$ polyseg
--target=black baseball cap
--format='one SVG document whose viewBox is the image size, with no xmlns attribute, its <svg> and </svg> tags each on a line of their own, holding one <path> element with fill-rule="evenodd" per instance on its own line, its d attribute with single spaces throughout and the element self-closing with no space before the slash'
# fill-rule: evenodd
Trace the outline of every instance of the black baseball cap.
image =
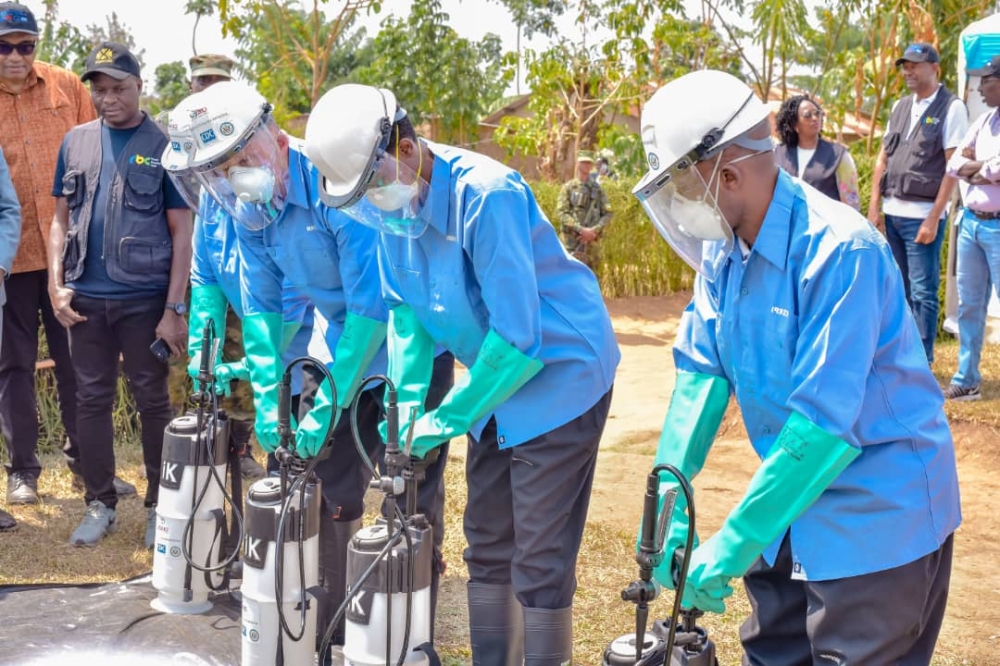
<svg viewBox="0 0 1000 666">
<path fill-rule="evenodd" d="M 1000 54 L 992 58 L 985 66 L 967 71 L 967 75 L 974 76 L 983 77 L 987 76 L 1000 77 Z"/>
<path fill-rule="evenodd" d="M 940 63 L 940 58 L 935 48 L 930 43 L 914 43 L 907 47 L 903 54 L 895 63 L 896 67 L 901 66 L 903 62 L 910 62 L 919 63 L 923 62 L 934 63 Z"/>
<path fill-rule="evenodd" d="M 4 2 L 0 4 L 0 37 L 12 33 L 23 33 L 38 36 L 38 28 L 36 20 L 33 14 L 29 8 L 21 4 L 13 2 Z"/>
<path fill-rule="evenodd" d="M 141 77 L 141 66 L 135 56 L 122 44 L 115 42 L 103 42 L 92 50 L 87 59 L 85 73 L 80 77 L 84 83 L 97 74 L 105 74 L 119 80 L 123 80 L 129 76 Z"/>
</svg>

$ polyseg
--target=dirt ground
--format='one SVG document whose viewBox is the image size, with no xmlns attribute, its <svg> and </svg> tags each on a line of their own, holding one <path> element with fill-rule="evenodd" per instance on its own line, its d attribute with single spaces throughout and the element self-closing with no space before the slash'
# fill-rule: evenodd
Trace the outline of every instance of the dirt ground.
<svg viewBox="0 0 1000 666">
<path fill-rule="evenodd" d="M 618 300 L 609 304 L 622 353 L 610 419 L 603 437 L 589 519 L 635 533 L 643 488 L 638 479 L 650 469 L 655 446 L 672 389 L 674 372 L 670 348 L 688 295 L 680 294 L 669 297 Z M 1000 497 L 1000 433 L 984 427 L 953 421 L 952 428 L 958 460 L 964 520 L 955 538 L 955 552 L 948 609 L 938 646 L 941 663 L 972 664 L 1000 664 L 1000 606 L 996 605 L 1000 584 L 1000 514 L 996 503 Z M 702 537 L 716 529 L 740 497 L 758 462 L 747 440 L 738 414 L 731 406 L 717 444 L 713 448 L 704 470 L 696 480 L 698 518 Z"/>
<path fill-rule="evenodd" d="M 674 379 L 671 349 L 679 317 L 689 298 L 685 293 L 667 297 L 622 299 L 609 303 L 622 353 L 610 416 L 602 442 L 588 522 L 577 570 L 579 586 L 574 605 L 575 664 L 599 666 L 604 645 L 614 637 L 634 630 L 634 606 L 620 600 L 619 592 L 636 574 L 634 547 L 645 477 L 651 465 Z M 1000 433 L 991 428 L 952 419 L 962 492 L 964 521 L 957 535 L 949 606 L 933 666 L 1000 666 L 1000 513 L 995 507 L 1000 495 Z M 55 455 L 47 457 L 40 487 L 44 502 L 36 507 L 7 507 L 22 523 L 17 533 L 0 535 L 0 583 L 117 581 L 149 571 L 152 561 L 141 545 L 145 514 L 140 500 L 119 503 L 120 530 L 94 550 L 69 547 L 65 541 L 79 519 L 82 503 L 62 462 Z M 445 554 L 449 567 L 443 581 L 438 607 L 436 642 L 447 666 L 469 664 L 461 516 L 465 506 L 464 447 L 455 442 L 448 467 Z M 732 405 L 705 468 L 695 481 L 699 530 L 703 538 L 715 531 L 740 497 L 758 462 L 746 438 L 738 412 Z M 707 616 L 701 620 L 718 647 L 721 666 L 739 664 L 738 626 L 750 610 L 738 581 L 725 616 Z M 145 481 L 139 478 L 139 452 L 135 446 L 119 452 L 119 473 L 143 489 Z M 665 617 L 671 596 L 654 601 L 650 617 Z"/>
</svg>

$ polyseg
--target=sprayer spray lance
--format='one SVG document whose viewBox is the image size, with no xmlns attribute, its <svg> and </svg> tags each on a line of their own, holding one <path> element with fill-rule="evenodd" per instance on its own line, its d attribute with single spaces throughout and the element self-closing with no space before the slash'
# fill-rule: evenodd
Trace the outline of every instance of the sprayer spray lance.
<svg viewBox="0 0 1000 666">
<path fill-rule="evenodd" d="M 157 610 L 170 613 L 201 613 L 211 608 L 208 592 L 226 589 L 238 556 L 242 529 L 238 482 L 233 483 L 233 496 L 227 492 L 225 477 L 229 438 L 229 422 L 223 410 L 218 408 L 212 362 L 219 350 L 213 321 L 209 318 L 203 330 L 201 363 L 197 379 L 201 384 L 195 396 L 196 410 L 171 420 L 164 432 L 159 498 L 157 506 L 153 566 L 153 584 L 159 595 L 150 604 Z M 233 524 L 226 525 L 225 503 L 230 504 Z"/>
<path fill-rule="evenodd" d="M 639 579 L 631 583 L 622 593 L 622 599 L 636 604 L 636 632 L 614 640 L 605 651 L 604 666 L 716 666 L 715 650 L 705 631 L 696 625 L 696 618 L 703 614 L 698 609 L 680 609 L 696 529 L 693 493 L 685 477 L 673 465 L 656 465 L 648 477 L 644 498 L 642 528 L 636 558 L 639 568 Z M 660 588 L 653 578 L 653 570 L 662 564 L 664 556 L 672 557 L 671 571 L 675 589 L 674 601 L 669 619 L 655 621 L 647 639 L 648 603 L 658 596 Z M 678 488 L 686 496 L 689 518 L 689 527 L 685 546 L 670 554 L 663 553 L 667 528 L 676 503 Z M 659 473 L 666 471 L 677 479 L 678 487 L 665 490 L 662 509 L 657 516 L 658 495 L 660 483 Z"/>
<path fill-rule="evenodd" d="M 667 521 L 665 517 L 671 516 L 676 502 L 677 491 L 673 489 L 667 490 L 661 515 L 657 517 L 659 479 L 656 473 L 648 475 L 645 495 L 640 542 L 636 557 L 640 573 L 639 580 L 633 582 L 621 593 L 622 599 L 636 604 L 636 662 L 642 659 L 648 613 L 648 604 L 658 596 L 661 587 L 652 579 L 653 569 L 661 563 L 663 558 L 663 546 Z"/>
<path fill-rule="evenodd" d="M 294 451 L 294 433 L 291 427 L 291 370 L 299 363 L 310 362 L 323 372 L 335 391 L 332 378 L 326 366 L 308 357 L 299 357 L 289 363 L 278 387 L 278 432 L 281 442 L 275 454 L 280 466 L 280 479 L 268 477 L 255 482 L 248 492 L 242 592 L 242 646 L 241 665 L 246 666 L 265 666 L 314 663 L 318 610 L 323 592 L 319 584 L 319 533 L 322 486 L 314 471 L 319 461 L 328 456 L 332 421 L 328 426 L 320 454 L 312 459 L 301 459 Z"/>
</svg>

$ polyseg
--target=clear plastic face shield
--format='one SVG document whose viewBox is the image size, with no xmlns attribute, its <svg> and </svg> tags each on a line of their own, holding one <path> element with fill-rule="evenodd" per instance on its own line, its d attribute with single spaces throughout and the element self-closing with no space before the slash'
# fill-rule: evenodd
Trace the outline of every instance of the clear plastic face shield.
<svg viewBox="0 0 1000 666">
<path fill-rule="evenodd" d="M 276 220 L 284 206 L 289 174 L 286 154 L 279 142 L 279 131 L 267 113 L 230 147 L 230 149 L 207 164 L 197 166 L 193 170 L 204 189 L 236 222 L 253 231 L 261 230 Z"/>
<path fill-rule="evenodd" d="M 191 120 L 190 114 L 183 102 L 169 114 L 166 121 L 169 141 L 161 156 L 161 163 L 173 182 L 178 191 L 192 210 L 198 210 L 201 188 L 201 184 L 194 172 L 189 168 L 190 158 L 194 151 L 194 144 L 190 130 Z"/>
<path fill-rule="evenodd" d="M 400 139 L 392 134 L 399 131 L 396 122 L 407 115 L 401 107 L 390 120 L 388 109 L 380 124 L 381 132 L 375 147 L 353 188 L 347 193 L 333 192 L 325 178 L 321 190 L 321 199 L 325 204 L 339 209 L 357 221 L 382 233 L 413 239 L 419 238 L 426 230 L 429 222 L 420 213 L 429 193 L 429 185 L 420 175 L 423 159 L 423 148 L 418 140 L 414 142 L 418 155 L 418 164 L 416 172 L 400 158 L 399 149 Z M 395 147 L 392 153 L 387 152 L 388 144 L 395 137 Z"/>
<path fill-rule="evenodd" d="M 722 168 L 773 150 L 773 142 L 770 136 L 762 139 L 751 139 L 743 134 L 730 141 L 716 145 L 724 133 L 725 127 L 711 131 L 691 151 L 663 170 L 651 172 L 634 188 L 633 192 L 658 231 L 684 261 L 711 282 L 716 279 L 735 245 L 732 227 L 721 212 L 718 203 L 720 182 L 719 173 Z M 722 162 L 723 151 L 733 144 L 753 152 Z M 712 170 L 707 180 L 695 166 L 699 161 L 712 164 Z"/>
<path fill-rule="evenodd" d="M 190 153 L 193 147 L 189 134 L 186 136 L 170 131 L 170 140 L 161 158 L 161 162 L 174 184 L 176 188 L 191 209 L 197 211 L 201 192 L 201 184 L 194 172 L 188 166 Z"/>
</svg>

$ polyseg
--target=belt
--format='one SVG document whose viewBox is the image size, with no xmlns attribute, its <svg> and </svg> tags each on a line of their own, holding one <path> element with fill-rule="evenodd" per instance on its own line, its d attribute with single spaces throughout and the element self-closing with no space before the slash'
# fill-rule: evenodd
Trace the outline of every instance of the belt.
<svg viewBox="0 0 1000 666">
<path fill-rule="evenodd" d="M 996 220 L 1000 219 L 1000 211 L 988 212 L 983 212 L 970 209 L 969 210 L 972 214 L 979 219 L 986 220 Z"/>
</svg>

